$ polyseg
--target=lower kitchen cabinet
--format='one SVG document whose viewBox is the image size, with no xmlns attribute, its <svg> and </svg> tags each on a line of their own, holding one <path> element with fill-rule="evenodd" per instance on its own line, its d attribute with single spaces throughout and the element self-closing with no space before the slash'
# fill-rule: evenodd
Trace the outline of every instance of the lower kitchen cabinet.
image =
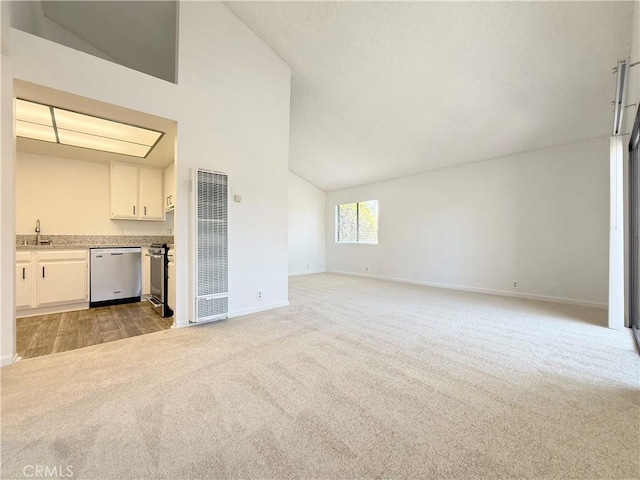
<svg viewBox="0 0 640 480">
<path fill-rule="evenodd" d="M 53 249 L 17 252 L 16 259 L 16 310 L 20 310 L 20 316 L 44 313 L 50 313 L 46 308 L 68 305 L 75 305 L 87 302 L 88 307 L 89 294 L 87 250 L 71 250 Z"/>
<path fill-rule="evenodd" d="M 38 262 L 38 306 L 52 304 L 82 302 L 88 300 L 87 275 L 87 261 Z"/>
<path fill-rule="evenodd" d="M 30 259 L 27 261 L 22 260 L 18 254 L 17 259 L 15 280 L 16 302 L 16 309 L 25 309 L 35 306 L 33 291 L 33 268 Z"/>
</svg>

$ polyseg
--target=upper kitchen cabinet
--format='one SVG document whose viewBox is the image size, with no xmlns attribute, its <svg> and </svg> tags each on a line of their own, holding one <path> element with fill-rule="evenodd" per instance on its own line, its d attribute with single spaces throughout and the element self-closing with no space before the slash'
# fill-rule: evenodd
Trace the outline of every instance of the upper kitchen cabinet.
<svg viewBox="0 0 640 480">
<path fill-rule="evenodd" d="M 132 165 L 116 163 L 111 163 L 111 219 L 138 219 L 139 215 L 138 200 L 138 173 L 139 167 Z"/>
<path fill-rule="evenodd" d="M 158 169 L 111 162 L 111 219 L 126 219 L 164 221 L 163 182 L 163 171 Z"/>
<path fill-rule="evenodd" d="M 139 169 L 139 197 L 140 219 L 149 220 L 164 220 L 163 187 L 163 170 L 141 167 Z"/>
</svg>

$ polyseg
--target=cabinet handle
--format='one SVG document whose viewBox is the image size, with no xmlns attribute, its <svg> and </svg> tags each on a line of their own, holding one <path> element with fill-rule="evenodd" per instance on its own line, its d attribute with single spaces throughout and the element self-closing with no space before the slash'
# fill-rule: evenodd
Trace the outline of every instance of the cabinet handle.
<svg viewBox="0 0 640 480">
<path fill-rule="evenodd" d="M 167 207 L 170 203 L 170 196 L 167 196 L 166 199 L 166 205 Z"/>
<path fill-rule="evenodd" d="M 45 277 L 45 268 L 43 265 L 42 270 L 42 275 L 44 279 Z"/>
<path fill-rule="evenodd" d="M 145 205 L 144 210 L 144 214 L 146 217 L 147 213 L 147 208 Z"/>
<path fill-rule="evenodd" d="M 27 268 L 23 267 L 22 272 L 22 279 L 25 280 L 26 278 L 26 269 Z"/>
<path fill-rule="evenodd" d="M 134 204 L 133 209 L 133 215 L 137 214 L 136 213 L 136 208 Z"/>
</svg>

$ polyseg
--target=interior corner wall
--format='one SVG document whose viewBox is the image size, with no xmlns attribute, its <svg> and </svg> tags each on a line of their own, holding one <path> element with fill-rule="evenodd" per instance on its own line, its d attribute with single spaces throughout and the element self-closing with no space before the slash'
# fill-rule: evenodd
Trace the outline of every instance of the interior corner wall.
<svg viewBox="0 0 640 480">
<path fill-rule="evenodd" d="M 327 270 L 465 290 L 601 307 L 607 304 L 608 282 L 609 152 L 608 137 L 480 162 L 369 185 L 327 193 Z M 335 244 L 334 205 L 370 199 L 379 199 L 379 245 Z"/>
<path fill-rule="evenodd" d="M 325 262 L 326 254 L 326 193 L 292 172 L 289 172 L 288 195 L 289 210 L 288 221 L 289 276 L 324 272 L 326 268 Z"/>
<path fill-rule="evenodd" d="M 229 174 L 230 195 L 242 194 L 243 202 L 229 204 L 229 264 L 230 316 L 242 314 L 288 304 L 287 240 L 290 68 L 220 2 L 180 2 L 179 81 L 176 85 L 11 28 L 9 55 L 2 55 L 3 90 L 2 105 L 2 218 L 3 226 L 1 234 L 2 272 L 1 296 L 2 358 L 13 356 L 15 343 L 14 318 L 14 295 L 15 245 L 13 189 L 4 186 L 13 184 L 13 78 L 37 84 L 177 121 L 175 237 L 176 278 L 176 322 L 178 326 L 188 325 L 189 295 L 187 284 L 194 273 L 188 260 L 193 245 L 188 229 L 190 188 L 189 175 L 193 166 L 223 171 Z M 10 71 L 10 85 L 5 92 L 5 72 Z M 257 289 L 263 292 L 262 300 L 256 297 Z"/>
</svg>

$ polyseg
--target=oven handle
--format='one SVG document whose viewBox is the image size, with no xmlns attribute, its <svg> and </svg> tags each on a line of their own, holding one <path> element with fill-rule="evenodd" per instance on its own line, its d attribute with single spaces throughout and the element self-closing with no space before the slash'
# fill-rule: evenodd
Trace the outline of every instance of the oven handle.
<svg viewBox="0 0 640 480">
<path fill-rule="evenodd" d="M 163 258 L 163 255 L 150 254 L 146 254 L 146 256 L 153 258 Z"/>
</svg>

